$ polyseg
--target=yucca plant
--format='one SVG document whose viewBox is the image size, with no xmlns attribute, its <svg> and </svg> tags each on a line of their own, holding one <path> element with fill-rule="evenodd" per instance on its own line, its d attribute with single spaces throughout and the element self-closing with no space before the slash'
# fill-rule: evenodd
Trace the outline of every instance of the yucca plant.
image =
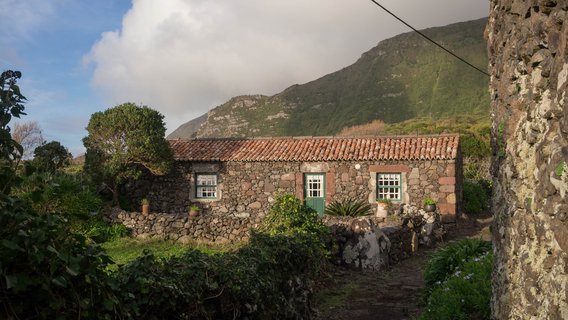
<svg viewBox="0 0 568 320">
<path fill-rule="evenodd" d="M 335 216 L 347 216 L 354 217 L 370 215 L 372 214 L 372 209 L 371 205 L 361 200 L 347 199 L 349 200 L 341 201 L 336 200 L 329 204 L 325 210 L 325 214 Z"/>
</svg>

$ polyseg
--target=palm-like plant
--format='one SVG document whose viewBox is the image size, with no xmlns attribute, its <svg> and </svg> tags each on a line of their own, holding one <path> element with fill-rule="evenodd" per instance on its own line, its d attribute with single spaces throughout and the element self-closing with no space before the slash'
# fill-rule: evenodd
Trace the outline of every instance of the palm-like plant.
<svg viewBox="0 0 568 320">
<path fill-rule="evenodd" d="M 329 204 L 325 210 L 325 214 L 335 216 L 347 216 L 354 217 L 370 215 L 372 214 L 372 209 L 371 205 L 361 200 L 348 199 L 344 201 L 338 201 L 336 200 Z"/>
</svg>

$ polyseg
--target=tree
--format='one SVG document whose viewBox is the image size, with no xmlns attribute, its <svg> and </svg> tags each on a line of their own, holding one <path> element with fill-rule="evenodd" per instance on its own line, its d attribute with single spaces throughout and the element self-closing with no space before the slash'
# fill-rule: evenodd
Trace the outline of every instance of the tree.
<svg viewBox="0 0 568 320">
<path fill-rule="evenodd" d="M 52 141 L 37 147 L 34 151 L 34 158 L 33 162 L 36 167 L 39 171 L 53 173 L 62 168 L 69 165 L 72 157 L 67 148 L 66 148 L 57 141 Z"/>
<path fill-rule="evenodd" d="M 15 123 L 12 133 L 12 139 L 21 145 L 23 149 L 22 159 L 30 159 L 33 154 L 34 149 L 41 145 L 45 143 L 43 137 L 41 128 L 37 121 L 28 121 L 30 122 L 19 123 Z"/>
<path fill-rule="evenodd" d="M 0 192 L 5 193 L 9 193 L 11 185 L 15 179 L 14 164 L 21 156 L 23 152 L 21 145 L 12 139 L 10 132 L 11 130 L 8 125 L 14 116 L 20 118 L 20 115 L 25 115 L 24 110 L 24 104 L 26 99 L 21 93 L 19 88 L 16 84 L 17 80 L 21 78 L 21 72 L 17 71 L 7 70 L 0 75 Z"/>
<path fill-rule="evenodd" d="M 88 135 L 82 140 L 86 148 L 85 163 L 85 169 L 95 180 L 100 182 L 113 193 L 113 205 L 118 205 L 119 187 L 129 179 L 137 179 L 141 176 L 143 168 L 156 175 L 164 175 L 169 171 L 173 162 L 173 153 L 168 143 L 165 139 L 165 129 L 162 114 L 146 106 L 138 106 L 132 103 L 125 103 L 101 112 L 93 113 L 87 127 Z"/>
</svg>

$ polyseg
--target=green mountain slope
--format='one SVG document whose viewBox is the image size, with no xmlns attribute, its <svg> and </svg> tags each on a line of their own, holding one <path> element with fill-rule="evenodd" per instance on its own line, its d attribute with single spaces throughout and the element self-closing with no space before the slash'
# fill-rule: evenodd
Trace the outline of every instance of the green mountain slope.
<svg viewBox="0 0 568 320">
<path fill-rule="evenodd" d="M 260 95 L 235 97 L 226 103 L 211 110 L 194 135 L 198 137 L 225 137 L 299 135 L 333 135 L 340 132 L 342 128 L 370 122 L 377 119 L 390 123 L 396 123 L 411 119 L 427 117 L 433 119 L 438 119 L 467 114 L 479 114 L 487 112 L 489 106 L 488 77 L 469 67 L 414 33 L 406 33 L 381 42 L 374 48 L 363 54 L 360 59 L 350 66 L 303 85 L 294 85 L 280 93 L 269 97 Z M 485 69 L 487 65 L 486 47 L 483 35 L 486 19 L 480 19 L 446 26 L 426 29 L 424 33 L 481 69 Z M 190 137 L 186 134 L 179 137 Z"/>
</svg>

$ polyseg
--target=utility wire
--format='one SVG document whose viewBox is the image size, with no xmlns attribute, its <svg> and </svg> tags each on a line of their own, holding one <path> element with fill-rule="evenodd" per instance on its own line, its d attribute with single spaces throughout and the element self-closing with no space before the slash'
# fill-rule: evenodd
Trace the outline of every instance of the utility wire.
<svg viewBox="0 0 568 320">
<path fill-rule="evenodd" d="M 395 18 L 420 35 L 432 43 L 448 53 L 461 61 L 471 67 L 475 69 L 481 73 L 487 76 L 491 76 L 488 73 L 477 67 L 472 64 L 441 45 L 420 31 L 413 27 L 409 24 L 382 5 L 376 1 L 375 0 L 371 0 L 372 2 L 391 15 Z"/>
</svg>

